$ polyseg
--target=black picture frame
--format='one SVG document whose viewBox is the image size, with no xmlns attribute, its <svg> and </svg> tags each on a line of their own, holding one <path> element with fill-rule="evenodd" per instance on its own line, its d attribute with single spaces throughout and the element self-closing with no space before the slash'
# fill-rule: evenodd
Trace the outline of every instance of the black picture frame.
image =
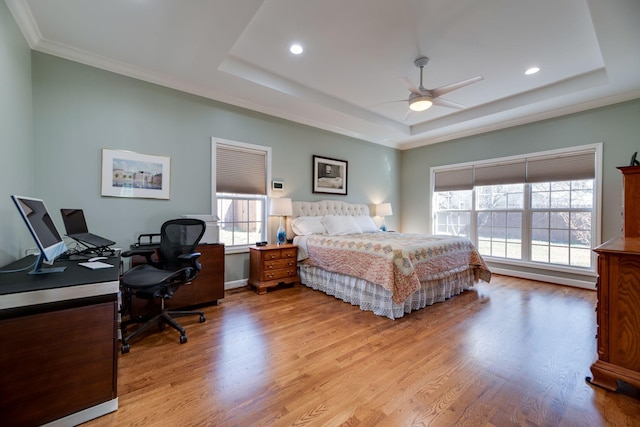
<svg viewBox="0 0 640 427">
<path fill-rule="evenodd" d="M 313 187 L 313 193 L 323 193 L 330 194 L 347 195 L 348 181 L 348 161 L 313 155 L 313 173 L 312 177 Z"/>
</svg>

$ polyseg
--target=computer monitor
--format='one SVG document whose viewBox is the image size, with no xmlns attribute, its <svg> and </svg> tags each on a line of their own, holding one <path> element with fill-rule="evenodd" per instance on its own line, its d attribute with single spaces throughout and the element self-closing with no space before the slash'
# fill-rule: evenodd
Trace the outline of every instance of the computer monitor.
<svg viewBox="0 0 640 427">
<path fill-rule="evenodd" d="M 64 271 L 65 267 L 47 268 L 42 267 L 43 262 L 50 264 L 59 256 L 65 252 L 67 248 L 56 228 L 47 210 L 43 200 L 35 198 L 12 195 L 11 197 L 15 204 L 37 245 L 40 253 L 37 259 L 33 270 L 28 274 L 38 274 L 58 272 Z"/>
</svg>

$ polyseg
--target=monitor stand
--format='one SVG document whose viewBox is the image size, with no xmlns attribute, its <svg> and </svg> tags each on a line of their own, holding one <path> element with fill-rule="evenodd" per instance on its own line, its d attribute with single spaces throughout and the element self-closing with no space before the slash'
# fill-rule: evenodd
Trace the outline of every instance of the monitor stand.
<svg viewBox="0 0 640 427">
<path fill-rule="evenodd" d="M 51 273 L 63 272 L 66 268 L 66 266 L 60 267 L 42 267 L 44 259 L 43 254 L 39 254 L 35 263 L 33 270 L 28 273 L 30 275 L 46 274 Z"/>
</svg>

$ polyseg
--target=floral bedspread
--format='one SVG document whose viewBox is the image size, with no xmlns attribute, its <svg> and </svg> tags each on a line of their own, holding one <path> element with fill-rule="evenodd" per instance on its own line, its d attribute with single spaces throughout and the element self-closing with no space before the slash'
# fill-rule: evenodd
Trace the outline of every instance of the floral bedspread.
<svg viewBox="0 0 640 427">
<path fill-rule="evenodd" d="M 479 268 L 479 279 L 490 282 L 491 274 L 480 254 L 469 239 L 458 237 L 386 232 L 335 236 L 311 235 L 299 240 L 301 258 L 303 263 L 337 273 L 358 277 L 377 284 L 392 292 L 394 302 L 400 304 L 412 293 L 420 288 L 420 281 L 443 279 L 454 273 L 458 273 L 471 268 Z"/>
</svg>

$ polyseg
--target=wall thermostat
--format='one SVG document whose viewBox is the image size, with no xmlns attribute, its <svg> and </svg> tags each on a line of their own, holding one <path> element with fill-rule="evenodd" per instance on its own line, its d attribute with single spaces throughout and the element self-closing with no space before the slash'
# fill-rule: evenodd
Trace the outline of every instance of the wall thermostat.
<svg viewBox="0 0 640 427">
<path fill-rule="evenodd" d="M 272 190 L 279 191 L 285 190 L 284 189 L 284 181 L 280 181 L 274 180 L 272 182 Z"/>
</svg>

